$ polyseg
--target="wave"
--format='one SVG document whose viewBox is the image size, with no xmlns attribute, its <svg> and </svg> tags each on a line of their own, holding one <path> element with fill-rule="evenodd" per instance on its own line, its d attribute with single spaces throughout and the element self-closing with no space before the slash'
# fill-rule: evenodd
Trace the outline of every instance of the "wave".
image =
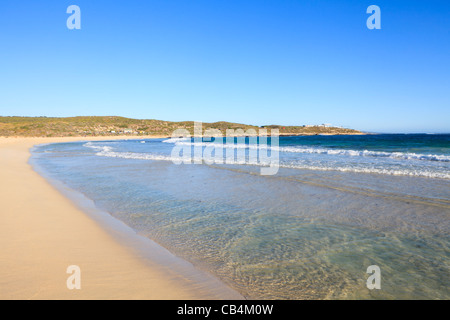
<svg viewBox="0 0 450 320">
<path fill-rule="evenodd" d="M 427 161 L 450 162 L 450 156 L 445 155 L 423 154 L 400 152 L 370 151 L 371 150 L 334 149 L 314 147 L 297 147 L 293 146 L 287 147 L 278 147 L 263 145 L 255 145 L 238 143 L 238 144 L 225 144 L 210 142 L 189 142 L 190 138 L 179 138 L 175 139 L 169 139 L 162 142 L 173 143 L 179 145 L 205 147 L 207 146 L 220 148 L 243 149 L 267 149 L 280 152 L 289 153 L 318 154 L 357 157 L 379 157 L 403 160 L 416 160 Z"/>
<path fill-rule="evenodd" d="M 357 173 L 378 174 L 398 176 L 410 176 L 431 178 L 450 179 L 450 173 L 444 172 L 439 172 L 428 170 L 424 168 L 420 169 L 406 168 L 402 169 L 396 168 L 391 168 L 363 167 L 337 165 L 331 166 L 326 164 L 322 165 L 303 163 L 300 161 L 295 161 L 285 162 L 281 161 L 279 165 L 280 168 L 307 170 L 333 171 Z M 109 146 L 98 146 L 90 142 L 83 145 L 97 151 L 96 155 L 105 157 L 142 160 L 163 161 L 168 161 L 176 163 L 184 159 L 181 157 L 175 157 L 167 155 L 143 153 L 125 152 L 118 152 Z M 263 166 L 267 166 L 271 164 L 269 162 L 262 162 L 245 159 L 243 160 L 239 160 L 227 161 L 226 165 L 240 165 Z M 202 163 L 206 159 L 202 157 L 194 157 L 188 159 L 190 163 Z M 223 162 L 214 162 L 213 158 L 212 161 L 216 164 L 223 164 Z"/>
<path fill-rule="evenodd" d="M 190 138 L 171 138 L 169 139 L 164 140 L 161 142 L 166 143 L 175 143 L 173 144 L 186 141 L 190 141 L 192 139 Z"/>
<path fill-rule="evenodd" d="M 398 176 L 424 177 L 429 178 L 450 179 L 450 173 L 433 171 L 421 169 L 422 170 L 406 169 L 382 168 L 367 167 L 337 166 L 322 166 L 303 164 L 281 164 L 280 167 L 296 169 L 314 170 L 325 171 L 334 171 L 345 172 L 358 173 L 377 174 Z"/>
<path fill-rule="evenodd" d="M 282 152 L 303 153 L 328 154 L 329 155 L 340 155 L 356 157 L 382 157 L 395 159 L 412 160 L 436 161 L 445 162 L 450 162 L 450 156 L 441 155 L 409 153 L 399 152 L 370 151 L 368 150 L 351 150 L 337 149 L 315 148 L 284 147 L 283 147 L 278 150 Z"/>
<path fill-rule="evenodd" d="M 99 151 L 95 155 L 100 156 L 114 158 L 132 159 L 141 160 L 168 161 L 176 163 L 183 161 L 186 163 L 202 163 L 207 158 L 201 157 L 193 157 L 183 158 L 182 156 L 178 157 L 171 156 L 159 154 L 140 153 L 126 152 L 119 152 L 113 151 L 113 148 L 108 146 L 96 146 L 92 144 L 87 143 L 83 146 Z M 239 160 L 227 161 L 227 164 L 236 165 L 243 165 L 248 164 L 252 165 L 269 166 L 271 162 L 260 162 L 249 160 Z M 215 161 L 215 157 L 211 158 L 211 163 L 218 164 L 222 162 Z"/>
</svg>

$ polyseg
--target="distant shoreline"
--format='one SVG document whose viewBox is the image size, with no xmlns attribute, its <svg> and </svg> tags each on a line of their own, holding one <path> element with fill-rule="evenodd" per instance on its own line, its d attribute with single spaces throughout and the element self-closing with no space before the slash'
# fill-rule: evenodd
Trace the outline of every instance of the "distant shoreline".
<svg viewBox="0 0 450 320">
<path fill-rule="evenodd" d="M 195 122 L 191 121 L 177 122 L 149 119 L 149 120 L 134 119 L 112 116 L 58 118 L 36 117 L 0 117 L 0 136 L 5 137 L 33 137 L 37 138 L 48 137 L 116 137 L 120 136 L 133 137 L 157 136 L 158 137 L 171 137 L 175 130 L 181 129 L 189 132 L 192 137 L 194 134 L 194 126 Z M 277 129 L 280 136 L 300 136 L 323 135 L 364 135 L 368 133 L 352 129 L 332 126 L 327 124 L 317 125 L 303 125 L 295 126 L 273 125 L 258 126 L 220 121 L 212 123 L 201 123 L 203 132 L 210 129 L 220 131 L 222 135 L 226 134 L 227 130 L 243 130 L 245 134 L 252 135 L 247 132 L 253 130 L 257 132 L 261 130 L 266 130 L 269 136 L 272 130 Z M 243 135 L 238 132 L 237 135 Z"/>
<path fill-rule="evenodd" d="M 22 138 L 31 139 L 50 138 L 48 139 L 68 138 L 78 140 L 84 140 L 82 139 L 91 140 L 105 140 L 109 139 L 118 140 L 122 139 L 126 140 L 139 139 L 168 139 L 173 138 L 172 136 L 158 135 L 100 135 L 98 136 L 67 136 L 55 137 L 25 136 L 0 136 L 0 138 L 9 139 L 18 139 Z M 295 134 L 281 133 L 277 136 L 283 137 L 308 136 L 328 136 L 363 135 L 380 135 L 380 133 L 358 133 L 336 134 Z M 233 135 L 233 137 L 254 137 L 254 135 L 249 135 Z M 199 137 L 213 137 L 215 136 L 203 135 Z M 199 136 L 192 135 L 191 137 L 194 138 Z M 259 134 L 255 136 L 264 136 Z M 270 133 L 266 136 L 270 137 Z"/>
</svg>

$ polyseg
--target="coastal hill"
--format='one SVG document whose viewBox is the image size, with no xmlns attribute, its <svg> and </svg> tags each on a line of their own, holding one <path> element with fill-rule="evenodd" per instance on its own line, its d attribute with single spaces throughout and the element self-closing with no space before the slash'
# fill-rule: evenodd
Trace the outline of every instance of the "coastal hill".
<svg viewBox="0 0 450 320">
<path fill-rule="evenodd" d="M 80 117 L 69 117 L 65 118 L 47 117 L 0 117 L 0 136 L 10 137 L 14 136 L 29 137 L 53 137 L 88 136 L 145 135 L 171 136 L 173 131 L 177 129 L 186 129 L 193 134 L 194 121 L 176 122 L 165 121 L 152 119 L 148 120 L 133 119 L 115 116 L 84 116 Z M 224 122 L 216 122 L 214 123 L 203 123 L 203 129 L 219 129 L 224 135 L 227 129 L 254 129 L 258 132 L 259 129 L 264 128 L 268 129 L 269 135 L 271 129 L 279 129 L 280 135 L 285 135 L 350 134 L 364 134 L 356 130 L 323 125 L 309 126 L 305 125 L 299 126 L 292 126 L 270 125 L 261 127 L 236 123 Z"/>
</svg>

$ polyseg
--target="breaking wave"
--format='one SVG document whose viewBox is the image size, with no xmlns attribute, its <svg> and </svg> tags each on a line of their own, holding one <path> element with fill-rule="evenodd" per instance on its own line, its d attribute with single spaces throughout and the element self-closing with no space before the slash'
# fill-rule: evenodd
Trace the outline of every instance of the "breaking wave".
<svg viewBox="0 0 450 320">
<path fill-rule="evenodd" d="M 411 176 L 446 179 L 450 179 L 450 172 L 438 172 L 425 168 L 403 167 L 405 168 L 391 167 L 387 167 L 383 168 L 378 166 L 366 164 L 364 167 L 353 164 L 344 164 L 346 165 L 336 164 L 330 165 L 330 162 L 313 162 L 300 160 L 280 161 L 279 167 L 284 168 L 308 170 L 333 171 L 359 173 L 378 174 L 400 176 Z M 120 152 L 114 151 L 114 147 L 97 145 L 91 142 L 89 142 L 83 145 L 96 151 L 96 155 L 105 157 L 142 160 L 167 161 L 178 163 L 182 161 L 184 157 L 175 157 L 170 155 L 146 153 L 124 152 Z M 267 162 L 253 161 L 247 159 L 240 160 L 226 161 L 230 165 L 240 165 L 267 166 L 271 164 Z M 206 160 L 202 157 L 194 157 L 188 159 L 193 163 L 200 163 Z M 239 145 L 234 146 L 240 148 L 256 147 L 257 146 Z M 212 158 L 212 162 L 216 164 L 222 164 L 224 161 L 215 161 Z M 200 143 L 205 146 L 211 145 L 211 143 Z M 305 152 L 308 153 L 320 153 L 318 152 Z M 329 154 L 339 154 L 337 153 L 326 153 Z M 188 143 L 191 145 L 195 143 Z"/>
<path fill-rule="evenodd" d="M 191 138 L 171 138 L 173 139 L 164 140 L 165 143 L 173 143 L 179 145 L 207 147 L 206 146 L 236 149 L 264 149 L 268 148 L 270 150 L 287 153 L 319 154 L 328 155 L 338 155 L 356 157 L 378 157 L 395 159 L 410 160 L 434 161 L 443 162 L 450 162 L 450 156 L 444 155 L 426 154 L 422 154 L 399 152 L 371 151 L 367 150 L 335 149 L 315 147 L 272 147 L 265 145 L 256 145 L 239 143 L 235 144 L 225 144 L 210 142 L 190 142 Z"/>
</svg>

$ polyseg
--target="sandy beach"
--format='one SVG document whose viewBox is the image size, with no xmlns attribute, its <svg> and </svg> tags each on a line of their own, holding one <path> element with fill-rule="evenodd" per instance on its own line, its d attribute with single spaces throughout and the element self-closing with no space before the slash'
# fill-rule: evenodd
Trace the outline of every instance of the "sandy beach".
<svg viewBox="0 0 450 320">
<path fill-rule="evenodd" d="M 152 257 L 152 252 L 146 252 L 150 258 L 142 258 L 137 252 L 131 250 L 63 195 L 35 171 L 28 162 L 30 155 L 29 149 L 36 144 L 82 140 L 109 140 L 113 137 L 97 138 L 0 138 L 0 197 L 1 201 L 0 224 L 0 299 L 210 299 L 235 298 L 240 297 L 232 291 L 214 290 L 183 275 L 161 263 Z M 69 265 L 78 265 L 81 269 L 81 290 L 69 290 L 65 284 L 69 275 L 66 271 Z M 124 137 L 114 137 L 120 139 Z"/>
</svg>

